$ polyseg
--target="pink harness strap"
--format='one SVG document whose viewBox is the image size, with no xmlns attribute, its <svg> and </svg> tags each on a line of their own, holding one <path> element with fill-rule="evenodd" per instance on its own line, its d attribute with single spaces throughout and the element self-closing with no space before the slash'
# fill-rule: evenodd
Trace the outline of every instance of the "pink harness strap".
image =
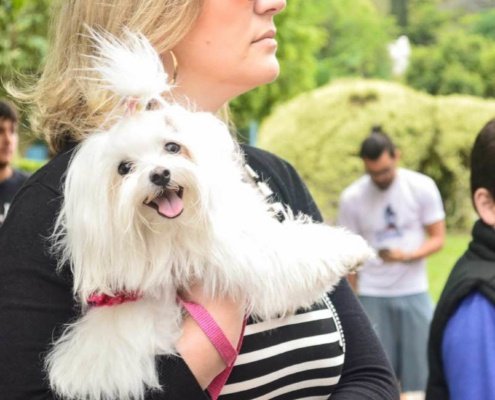
<svg viewBox="0 0 495 400">
<path fill-rule="evenodd" d="M 218 375 L 211 383 L 207 389 L 213 400 L 217 399 L 233 368 L 236 359 L 241 347 L 246 323 L 245 319 L 238 344 L 236 350 L 232 345 L 218 325 L 204 307 L 196 303 L 183 301 L 182 299 L 179 299 L 182 305 L 196 322 L 214 346 L 224 361 L 227 366 L 225 370 Z"/>
</svg>

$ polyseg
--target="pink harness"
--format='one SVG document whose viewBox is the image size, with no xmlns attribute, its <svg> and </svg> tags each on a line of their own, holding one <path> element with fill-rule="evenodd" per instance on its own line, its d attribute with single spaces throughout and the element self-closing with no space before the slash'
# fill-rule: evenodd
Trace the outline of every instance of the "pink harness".
<svg viewBox="0 0 495 400">
<path fill-rule="evenodd" d="M 217 376 L 210 384 L 207 389 L 212 399 L 215 400 L 219 397 L 220 393 L 231 373 L 236 359 L 242 344 L 246 322 L 245 318 L 237 348 L 234 348 L 221 329 L 204 307 L 199 304 L 192 302 L 188 302 L 179 298 L 177 299 L 195 321 L 214 346 L 222 358 L 226 365 L 226 369 Z M 132 302 L 140 299 L 142 296 L 135 292 L 118 292 L 113 296 L 102 294 L 94 294 L 89 297 L 87 301 L 88 305 L 95 307 L 119 305 L 128 302 Z"/>
</svg>

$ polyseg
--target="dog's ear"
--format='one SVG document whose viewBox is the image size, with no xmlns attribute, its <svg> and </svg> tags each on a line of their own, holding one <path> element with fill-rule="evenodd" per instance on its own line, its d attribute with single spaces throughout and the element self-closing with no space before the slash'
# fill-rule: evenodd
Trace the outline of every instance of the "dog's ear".
<svg viewBox="0 0 495 400">
<path fill-rule="evenodd" d="M 109 190 L 112 184 L 113 173 L 112 172 L 113 164 L 105 152 L 109 145 L 108 132 L 93 134 L 82 142 L 76 150 L 68 169 L 64 185 L 64 198 L 61 210 L 56 225 L 56 237 L 60 243 L 56 246 L 61 250 L 65 261 L 69 260 L 74 274 L 74 287 L 77 293 L 84 297 L 96 289 L 102 289 L 94 286 L 102 285 L 96 278 L 110 261 L 112 252 L 110 248 L 113 239 L 110 231 L 111 227 L 110 197 Z"/>
</svg>

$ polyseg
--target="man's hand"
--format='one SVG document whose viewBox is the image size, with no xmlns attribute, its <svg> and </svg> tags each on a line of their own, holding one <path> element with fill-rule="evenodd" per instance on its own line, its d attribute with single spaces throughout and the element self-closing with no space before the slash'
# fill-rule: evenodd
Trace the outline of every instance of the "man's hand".
<svg viewBox="0 0 495 400">
<path fill-rule="evenodd" d="M 445 222 L 442 220 L 425 227 L 426 232 L 428 237 L 420 247 L 414 251 L 410 252 L 405 252 L 399 249 L 382 249 L 378 251 L 378 255 L 386 262 L 410 262 L 422 259 L 440 250 L 443 246 L 445 238 Z"/>
<path fill-rule="evenodd" d="M 385 262 L 407 262 L 412 260 L 412 259 L 411 255 L 399 249 L 385 249 L 379 251 L 379 257 Z"/>
</svg>

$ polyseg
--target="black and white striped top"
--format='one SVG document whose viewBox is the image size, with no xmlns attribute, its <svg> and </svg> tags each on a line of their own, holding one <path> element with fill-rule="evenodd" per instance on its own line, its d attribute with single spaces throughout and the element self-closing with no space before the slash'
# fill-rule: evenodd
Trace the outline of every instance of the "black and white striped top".
<svg viewBox="0 0 495 400">
<path fill-rule="evenodd" d="M 332 393 L 332 389 L 339 381 L 344 362 L 345 348 L 344 337 L 337 314 L 328 296 L 324 296 L 321 303 L 314 305 L 311 310 L 299 312 L 292 316 L 264 322 L 256 322 L 249 318 L 246 328 L 241 349 L 231 374 L 219 397 L 219 400 L 269 400 L 273 399 L 286 400 L 306 399 L 310 400 L 327 400 Z M 247 163 L 245 169 L 249 177 L 258 188 L 261 194 L 268 199 L 275 216 L 282 222 L 287 207 L 277 201 L 272 190 Z"/>
<path fill-rule="evenodd" d="M 332 390 L 339 381 L 343 366 L 345 353 L 345 342 L 338 317 L 329 298 L 325 296 L 322 302 L 308 311 L 302 311 L 292 316 L 267 322 L 248 321 L 241 350 L 230 376 L 218 400 L 303 400 L 327 400 L 331 394 Z"/>
</svg>

